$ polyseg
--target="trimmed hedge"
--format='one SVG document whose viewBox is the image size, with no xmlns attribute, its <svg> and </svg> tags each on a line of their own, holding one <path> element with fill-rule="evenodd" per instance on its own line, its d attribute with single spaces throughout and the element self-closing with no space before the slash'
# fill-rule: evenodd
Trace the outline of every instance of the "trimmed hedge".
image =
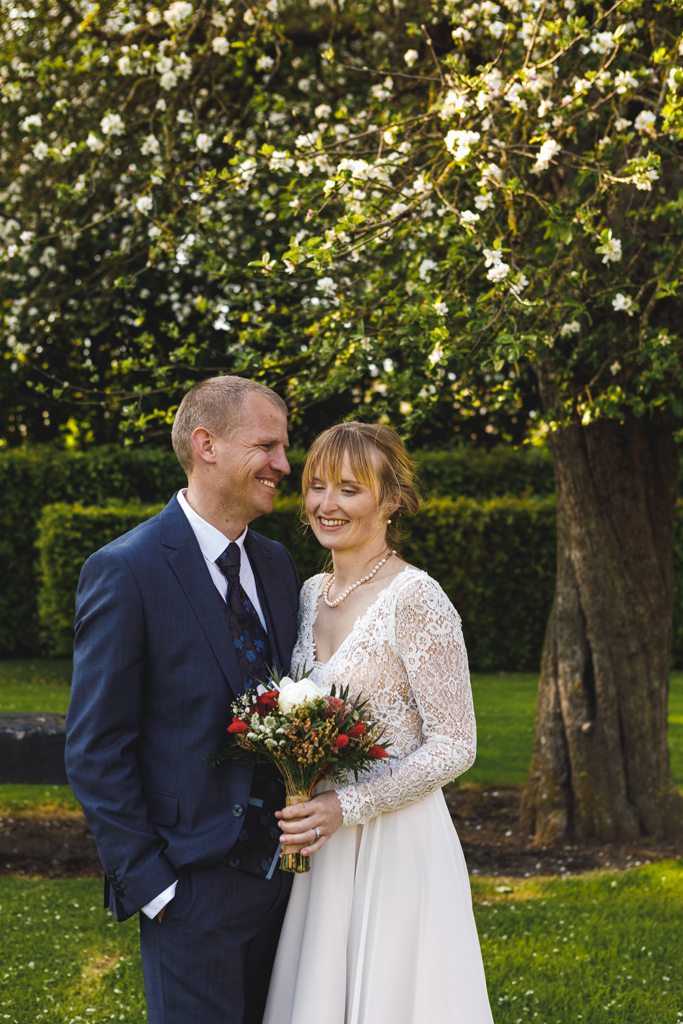
<svg viewBox="0 0 683 1024">
<path fill-rule="evenodd" d="M 3 498 L 0 508 L 0 656 L 37 653 L 41 646 L 37 609 L 38 581 L 36 559 L 37 522 L 44 505 L 65 502 L 89 506 L 104 506 L 111 502 L 148 504 L 165 503 L 174 491 L 185 484 L 185 477 L 172 451 L 152 447 L 122 448 L 113 445 L 95 447 L 86 451 L 64 451 L 50 445 L 0 450 L 0 492 Z M 443 496 L 465 495 L 482 498 L 507 493 L 519 495 L 553 492 L 552 459 L 546 451 L 528 448 L 517 450 L 501 447 L 489 453 L 469 447 L 449 452 L 416 452 L 423 492 Z M 279 489 L 284 498 L 298 492 L 305 453 L 290 450 L 291 476 L 283 481 Z"/>
<path fill-rule="evenodd" d="M 555 506 L 553 497 L 530 499 L 502 498 L 480 503 L 468 498 L 432 500 L 415 521 L 402 549 L 406 559 L 438 579 L 462 616 L 471 663 L 476 670 L 517 670 L 537 668 L 548 611 L 553 596 L 555 565 Z M 73 605 L 80 566 L 90 553 L 158 512 L 159 506 L 86 507 L 61 503 L 45 507 L 40 522 L 41 622 L 54 654 L 70 654 L 72 644 Z M 275 511 L 254 523 L 256 530 L 287 545 L 293 553 L 303 580 L 321 569 L 328 555 L 298 521 L 296 498 L 278 500 Z"/>
</svg>

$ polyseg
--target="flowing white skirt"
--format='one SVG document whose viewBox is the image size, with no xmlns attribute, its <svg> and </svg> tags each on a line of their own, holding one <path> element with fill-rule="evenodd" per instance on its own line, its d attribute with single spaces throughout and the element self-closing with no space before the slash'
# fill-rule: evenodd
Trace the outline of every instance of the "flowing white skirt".
<svg viewBox="0 0 683 1024">
<path fill-rule="evenodd" d="M 342 827 L 312 860 L 310 873 L 295 877 L 277 953 L 263 1024 L 492 1024 L 492 1020 L 464 856 L 441 790 L 401 810 L 382 814 L 363 826 Z"/>
</svg>

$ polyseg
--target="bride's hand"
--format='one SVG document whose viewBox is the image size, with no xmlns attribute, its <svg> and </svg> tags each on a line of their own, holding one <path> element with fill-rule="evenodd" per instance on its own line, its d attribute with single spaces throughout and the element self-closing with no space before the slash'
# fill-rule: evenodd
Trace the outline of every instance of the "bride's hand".
<svg viewBox="0 0 683 1024">
<path fill-rule="evenodd" d="M 304 842 L 308 844 L 300 851 L 302 855 L 309 855 L 319 851 L 326 842 L 343 825 L 343 817 L 339 799 L 334 791 L 326 791 L 303 804 L 299 803 L 285 808 L 275 813 L 282 833 L 281 838 L 282 843 L 289 841 Z M 315 830 L 316 826 L 320 834 L 318 839 Z"/>
</svg>

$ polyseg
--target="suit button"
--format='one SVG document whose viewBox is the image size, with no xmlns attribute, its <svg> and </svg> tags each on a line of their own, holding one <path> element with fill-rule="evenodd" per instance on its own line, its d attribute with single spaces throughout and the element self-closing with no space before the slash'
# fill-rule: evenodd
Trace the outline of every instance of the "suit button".
<svg viewBox="0 0 683 1024">
<path fill-rule="evenodd" d="M 232 812 L 234 816 L 238 817 L 242 816 L 244 812 L 244 808 L 239 804 L 235 804 L 232 809 Z"/>
</svg>

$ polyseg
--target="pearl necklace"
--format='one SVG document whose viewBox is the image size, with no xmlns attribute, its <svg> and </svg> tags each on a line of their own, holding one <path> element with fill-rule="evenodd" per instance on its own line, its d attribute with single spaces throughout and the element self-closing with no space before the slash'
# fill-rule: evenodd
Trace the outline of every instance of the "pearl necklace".
<svg viewBox="0 0 683 1024">
<path fill-rule="evenodd" d="M 375 566 L 370 573 L 360 579 L 355 584 L 351 585 L 334 601 L 329 601 L 328 594 L 336 577 L 332 574 L 323 589 L 323 597 L 325 602 L 328 607 L 333 608 L 337 606 L 359 586 L 373 578 L 380 568 L 387 562 L 389 558 L 396 554 L 396 550 L 390 550 L 386 556 L 379 562 Z"/>
</svg>

